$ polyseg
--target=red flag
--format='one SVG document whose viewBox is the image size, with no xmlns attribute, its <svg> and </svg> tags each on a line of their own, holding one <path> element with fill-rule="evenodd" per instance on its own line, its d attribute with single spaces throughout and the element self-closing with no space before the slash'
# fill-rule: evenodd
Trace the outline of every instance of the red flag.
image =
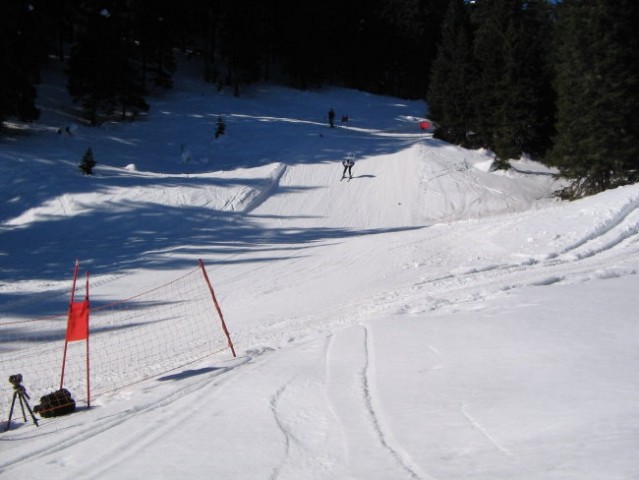
<svg viewBox="0 0 639 480">
<path fill-rule="evenodd" d="M 430 123 L 427 121 L 421 121 L 419 124 L 421 130 L 428 130 L 430 127 Z"/>
<path fill-rule="evenodd" d="M 66 338 L 67 342 L 79 340 L 83 340 L 88 338 L 89 305 L 89 301 L 88 299 L 82 302 L 75 302 L 71 303 L 67 327 Z"/>
</svg>

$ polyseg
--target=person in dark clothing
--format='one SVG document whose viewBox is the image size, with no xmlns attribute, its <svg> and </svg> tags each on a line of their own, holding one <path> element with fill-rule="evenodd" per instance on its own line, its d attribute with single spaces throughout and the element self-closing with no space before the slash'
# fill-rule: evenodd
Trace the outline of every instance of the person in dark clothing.
<svg viewBox="0 0 639 480">
<path fill-rule="evenodd" d="M 352 168 L 354 164 L 354 159 L 351 157 L 349 157 L 344 160 L 343 160 L 342 164 L 344 167 L 342 179 L 346 177 L 347 171 L 350 179 L 352 179 Z"/>
<path fill-rule="evenodd" d="M 335 113 L 333 109 L 334 108 L 331 108 L 328 113 L 328 117 L 330 128 L 334 128 L 334 125 Z"/>
</svg>

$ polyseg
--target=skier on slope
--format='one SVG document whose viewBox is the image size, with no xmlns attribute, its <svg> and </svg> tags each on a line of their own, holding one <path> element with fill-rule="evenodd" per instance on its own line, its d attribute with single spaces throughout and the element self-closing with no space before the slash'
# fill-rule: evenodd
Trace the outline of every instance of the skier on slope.
<svg viewBox="0 0 639 480">
<path fill-rule="evenodd" d="M 349 175 L 349 179 L 352 179 L 352 168 L 354 164 L 354 159 L 351 157 L 349 157 L 344 160 L 343 160 L 342 164 L 344 167 L 342 179 L 346 178 L 346 176 L 347 171 Z"/>
</svg>

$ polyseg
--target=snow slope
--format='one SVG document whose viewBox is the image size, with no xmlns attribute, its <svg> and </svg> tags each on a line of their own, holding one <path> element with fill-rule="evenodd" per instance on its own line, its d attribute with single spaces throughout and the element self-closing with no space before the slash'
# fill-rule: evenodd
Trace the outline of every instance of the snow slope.
<svg viewBox="0 0 639 480">
<path fill-rule="evenodd" d="M 184 80 L 174 92 L 154 101 L 150 114 L 139 122 L 86 128 L 62 104 L 63 92 L 53 80 L 42 87 L 43 116 L 38 124 L 14 131 L 0 141 L 0 322 L 65 310 L 73 261 L 77 258 L 93 272 L 93 294 L 103 299 L 123 299 L 133 287 L 175 278 L 201 258 L 208 264 L 239 356 L 218 356 L 96 399 L 93 408 L 35 426 L 18 418 L 9 432 L 0 434 L 0 478 L 86 478 L 363 479 L 639 479 L 636 446 L 639 440 L 639 328 L 635 319 L 638 265 L 639 187 L 629 186 L 568 204 L 550 198 L 556 183 L 548 170 L 530 160 L 518 160 L 510 172 L 489 172 L 490 152 L 468 151 L 439 142 L 417 128 L 427 106 L 340 89 L 299 92 L 263 84 L 236 98 Z M 98 163 L 95 177 L 80 177 L 76 164 L 90 146 Z M 330 107 L 350 115 L 350 128 L 328 129 L 324 118 Z M 342 158 L 355 155 L 354 180 L 340 182 Z M 227 124 L 227 135 L 215 141 L 213 134 L 219 114 Z M 73 136 L 55 133 L 66 124 L 74 124 Z"/>
</svg>

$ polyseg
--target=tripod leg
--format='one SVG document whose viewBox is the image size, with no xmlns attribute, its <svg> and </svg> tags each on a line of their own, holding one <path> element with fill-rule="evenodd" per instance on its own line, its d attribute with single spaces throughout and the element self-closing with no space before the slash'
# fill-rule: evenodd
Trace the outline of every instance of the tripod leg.
<svg viewBox="0 0 639 480">
<path fill-rule="evenodd" d="M 5 430 L 6 431 L 8 431 L 10 428 L 11 419 L 12 417 L 16 399 L 17 393 L 18 392 L 14 392 L 13 398 L 7 423 Z"/>
<path fill-rule="evenodd" d="M 22 394 L 20 393 L 18 393 L 19 401 L 21 409 L 23 415 L 23 419 L 26 424 L 27 419 L 24 404 L 25 401 Z"/>
<path fill-rule="evenodd" d="M 25 403 L 28 410 L 30 414 L 32 419 L 36 426 L 40 426 L 38 425 L 38 421 L 28 402 L 28 400 L 24 399 L 24 403 Z M 26 422 L 26 419 L 25 420 Z"/>
</svg>

